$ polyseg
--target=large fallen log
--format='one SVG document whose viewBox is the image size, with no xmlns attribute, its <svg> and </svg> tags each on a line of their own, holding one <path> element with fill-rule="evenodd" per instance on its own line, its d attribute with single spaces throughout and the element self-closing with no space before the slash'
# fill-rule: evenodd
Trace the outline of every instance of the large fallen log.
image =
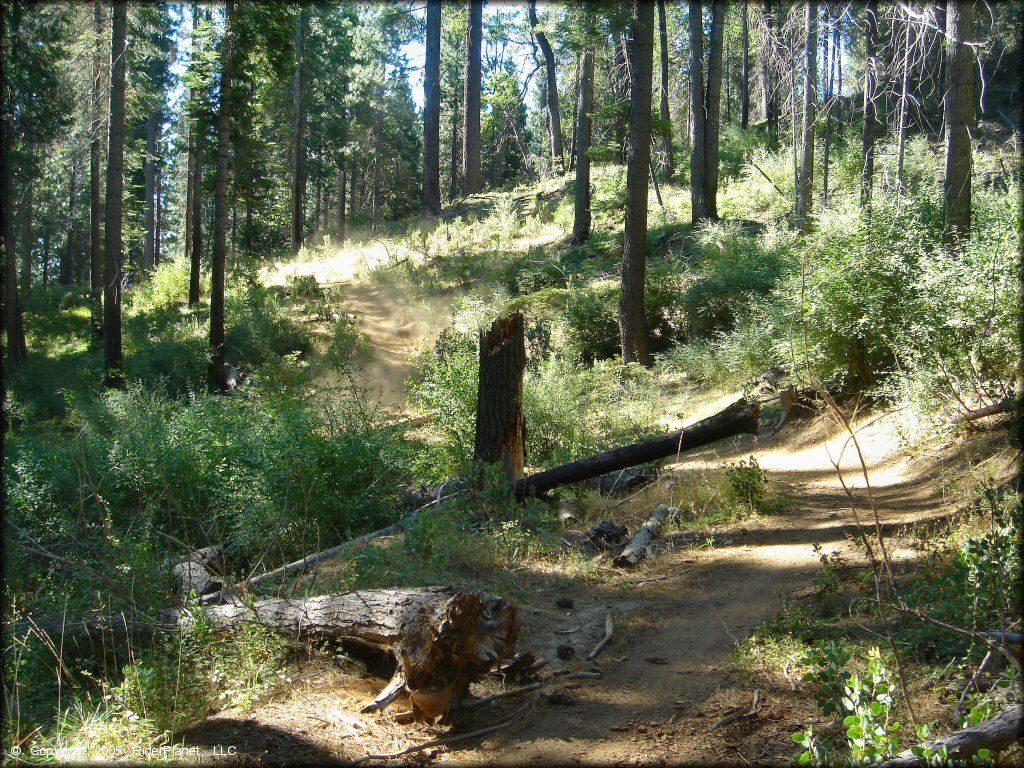
<svg viewBox="0 0 1024 768">
<path fill-rule="evenodd" d="M 108 617 L 66 618 L 59 616 L 13 622 L 5 626 L 5 633 L 23 633 L 34 627 L 56 637 L 85 633 L 96 637 L 151 634 L 155 632 L 174 631 L 195 623 L 197 610 L 212 630 L 231 631 L 245 624 L 256 624 L 297 639 L 331 639 L 393 655 L 416 714 L 432 719 L 447 709 L 452 697 L 459 702 L 467 697 L 470 683 L 479 679 L 500 662 L 513 656 L 518 629 L 517 608 L 500 598 L 442 587 L 387 590 L 370 590 L 297 599 L 271 598 L 248 605 L 238 602 L 183 611 L 162 610 L 155 621 L 124 613 Z"/>
<path fill-rule="evenodd" d="M 941 739 L 927 742 L 924 746 L 933 753 L 944 747 L 949 760 L 965 761 L 982 749 L 995 751 L 1005 749 L 1020 741 L 1024 735 L 1024 705 L 1018 704 L 1010 707 L 997 716 L 972 727 L 955 732 Z M 929 761 L 923 756 L 915 755 L 912 750 L 906 750 L 895 757 L 880 764 L 880 768 L 906 768 L 929 765 Z"/>
<path fill-rule="evenodd" d="M 657 508 L 650 516 L 648 520 L 639 528 L 620 555 L 613 560 L 613 566 L 624 568 L 635 566 L 639 560 L 645 557 L 647 548 L 657 536 L 661 526 L 669 512 L 669 507 L 662 505 Z"/>
<path fill-rule="evenodd" d="M 741 398 L 721 412 L 687 427 L 655 438 L 614 449 L 525 477 L 511 484 L 516 497 L 521 500 L 530 496 L 541 495 L 559 486 L 582 481 L 614 471 L 668 457 L 712 443 L 725 438 L 744 433 L 756 434 L 758 430 L 758 405 Z"/>
</svg>

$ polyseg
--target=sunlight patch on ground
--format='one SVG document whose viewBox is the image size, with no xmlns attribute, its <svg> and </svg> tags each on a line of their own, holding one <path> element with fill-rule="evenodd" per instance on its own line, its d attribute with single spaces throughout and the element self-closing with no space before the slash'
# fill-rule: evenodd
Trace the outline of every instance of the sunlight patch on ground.
<svg viewBox="0 0 1024 768">
<path fill-rule="evenodd" d="M 419 255 L 398 244 L 376 240 L 365 244 L 352 245 L 326 250 L 305 251 L 296 259 L 288 258 L 277 262 L 261 271 L 261 278 L 266 285 L 285 285 L 296 276 L 313 275 L 321 285 L 325 285 L 356 280 L 368 271 L 407 259 L 416 261 Z"/>
</svg>

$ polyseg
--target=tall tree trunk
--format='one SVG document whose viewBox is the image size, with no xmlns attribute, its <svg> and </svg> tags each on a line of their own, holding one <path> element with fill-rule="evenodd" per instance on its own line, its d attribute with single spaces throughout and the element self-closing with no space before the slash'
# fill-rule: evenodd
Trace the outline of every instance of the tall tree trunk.
<svg viewBox="0 0 1024 768">
<path fill-rule="evenodd" d="M 231 83 L 233 64 L 233 28 L 234 0 L 226 0 L 225 15 L 225 27 L 221 58 L 222 65 L 217 125 L 218 135 L 214 200 L 214 224 L 211 272 L 210 359 L 208 374 L 208 385 L 211 392 L 221 392 L 227 390 L 227 381 L 224 356 L 224 297 L 227 242 L 226 238 L 228 201 L 227 197 L 230 132 Z"/>
<path fill-rule="evenodd" d="M 203 145 L 201 132 L 197 130 L 194 154 L 193 185 L 191 217 L 191 226 L 192 232 L 189 299 L 189 306 L 196 306 L 200 300 L 203 233 L 202 210 L 203 197 L 202 188 L 203 154 Z"/>
<path fill-rule="evenodd" d="M 346 167 L 343 160 L 340 165 L 340 169 L 338 179 L 338 188 L 337 192 L 338 196 L 337 219 L 337 237 L 339 246 L 344 245 L 346 234 Z"/>
<path fill-rule="evenodd" d="M 813 193 L 814 133 L 816 114 L 817 68 L 817 2 L 808 2 L 805 8 L 805 47 L 805 78 L 803 100 L 803 120 L 801 134 L 801 161 L 799 193 L 796 212 L 797 229 L 802 234 L 808 233 L 811 225 L 810 221 Z"/>
<path fill-rule="evenodd" d="M 701 0 L 690 0 L 688 17 L 690 46 L 689 59 L 691 126 L 690 182 L 691 190 L 691 220 L 694 224 L 708 217 L 706 194 L 707 189 L 705 156 L 707 152 L 706 131 L 707 124 L 706 120 L 703 55 L 703 35 L 702 4 Z"/>
<path fill-rule="evenodd" d="M 897 199 L 899 200 L 904 191 L 904 160 L 906 136 L 907 116 L 908 81 L 909 77 L 912 21 L 908 15 L 905 20 L 906 25 L 904 45 L 904 53 L 902 66 L 899 108 L 897 152 Z"/>
<path fill-rule="evenodd" d="M 532 30 L 542 51 L 545 61 L 547 89 L 547 106 L 550 122 L 551 149 L 553 164 L 557 173 L 562 173 L 564 169 L 564 156 L 558 93 L 557 74 L 555 64 L 555 58 L 552 47 L 545 33 L 537 29 L 538 21 L 536 10 L 536 0 L 529 0 L 528 5 L 529 18 Z"/>
<path fill-rule="evenodd" d="M 357 194 L 357 188 L 358 166 L 354 159 L 350 158 L 348 166 L 349 182 L 349 200 L 348 205 L 350 212 L 354 215 L 356 210 Z"/>
<path fill-rule="evenodd" d="M 12 371 L 25 361 L 27 354 L 18 291 L 17 258 L 15 235 L 13 178 L 14 170 L 11 156 L 15 141 L 12 111 L 13 94 L 9 79 L 5 77 L 1 82 L 3 103 L 0 107 L 0 169 L 0 191 L 2 195 L 0 207 L 0 227 L 5 254 L 4 263 L 4 322 L 7 342 L 6 357 L 8 371 Z M 5 27 L 0 33 L 5 46 L 10 45 L 17 35 L 17 29 L 6 30 L 8 14 L 1 13 L 0 22 Z"/>
<path fill-rule="evenodd" d="M 672 142 L 671 116 L 669 102 L 669 81 L 668 77 L 669 63 L 667 24 L 665 5 L 665 0 L 657 0 L 659 19 L 660 70 L 660 93 L 659 116 L 663 124 L 662 144 L 665 157 L 665 181 L 671 184 L 674 179 L 674 166 Z"/>
<path fill-rule="evenodd" d="M 833 44 L 836 67 L 836 96 L 838 104 L 836 119 L 837 126 L 842 126 L 842 51 L 841 32 L 840 27 L 841 25 L 842 15 L 836 19 L 835 26 L 833 32 Z"/>
<path fill-rule="evenodd" d="M 22 236 L 21 240 L 22 250 L 21 281 L 21 296 L 23 300 L 27 298 L 31 288 L 34 237 L 33 233 L 34 203 L 33 197 L 34 189 L 34 181 L 29 170 L 24 173 L 25 188 L 23 194 L 23 203 L 21 215 Z"/>
<path fill-rule="evenodd" d="M 822 39 L 823 62 L 824 70 L 822 79 L 825 87 L 825 127 L 823 141 L 822 185 L 822 212 L 827 211 L 828 199 L 829 165 L 831 134 L 831 121 L 833 90 L 833 83 L 835 51 L 830 49 L 831 36 L 829 26 L 829 11 L 827 3 L 824 8 L 824 19 Z"/>
<path fill-rule="evenodd" d="M 650 159 L 650 120 L 652 92 L 654 5 L 646 0 L 633 0 L 632 14 L 630 100 L 623 259 L 619 313 L 620 336 L 624 363 L 637 362 L 647 366 L 651 361 L 647 346 L 647 334 L 644 293 L 648 204 L 648 179 Z"/>
<path fill-rule="evenodd" d="M 449 162 L 450 174 L 448 192 L 448 199 L 450 203 L 455 201 L 459 196 L 461 190 L 460 179 L 460 160 L 459 151 L 461 146 L 459 132 L 460 117 L 458 113 L 458 105 L 456 101 L 450 112 L 450 144 L 449 148 L 450 158 Z"/>
<path fill-rule="evenodd" d="M 64 286 L 70 286 L 73 280 L 74 233 L 77 173 L 73 163 L 70 172 L 68 207 L 68 223 L 65 247 L 60 258 L 59 271 L 59 283 Z"/>
<path fill-rule="evenodd" d="M 150 273 L 154 265 L 155 226 L 155 207 L 154 203 L 155 183 L 156 147 L 159 118 L 158 112 L 155 108 L 147 120 L 145 168 L 144 172 L 145 182 L 145 229 L 142 270 L 144 278 Z"/>
<path fill-rule="evenodd" d="M 945 128 L 945 170 L 943 187 L 945 214 L 944 242 L 951 243 L 969 236 L 971 224 L 971 186 L 972 154 L 969 131 L 974 118 L 973 79 L 974 56 L 971 47 L 965 43 L 974 37 L 974 0 L 948 0 L 946 11 L 947 38 L 946 55 L 948 80 L 943 105 Z"/>
<path fill-rule="evenodd" d="M 306 177 L 305 160 L 306 149 L 305 144 L 306 113 L 303 95 L 303 49 L 306 19 L 305 9 L 301 5 L 295 20 L 294 43 L 294 64 L 292 93 L 294 117 L 292 153 L 292 204 L 291 223 L 292 233 L 291 242 L 293 255 L 297 255 L 303 243 L 304 233 L 303 199 L 305 194 Z"/>
<path fill-rule="evenodd" d="M 593 107 L 593 82 L 594 70 L 593 49 L 589 47 L 583 52 L 580 79 L 580 93 L 578 119 L 578 131 L 575 166 L 576 173 L 574 215 L 572 241 L 577 244 L 581 244 L 590 238 L 591 226 L 590 159 L 588 152 L 591 142 L 592 125 L 591 114 Z"/>
<path fill-rule="evenodd" d="M 865 78 L 863 111 L 861 204 L 867 212 L 870 208 L 873 183 L 876 114 L 875 93 L 877 78 L 877 0 L 868 0 L 865 9 Z"/>
<path fill-rule="evenodd" d="M 579 102 L 580 98 L 580 76 L 581 74 L 582 56 L 578 53 L 575 71 L 575 85 L 573 101 L 573 112 L 570 136 L 569 159 L 568 171 L 572 174 L 575 170 L 576 156 L 576 151 L 578 136 Z"/>
<path fill-rule="evenodd" d="M 427 0 L 424 81 L 423 158 L 422 215 L 427 218 L 437 218 L 441 212 L 440 189 L 440 111 L 441 95 L 440 72 L 441 42 L 441 0 Z"/>
<path fill-rule="evenodd" d="M 183 221 L 184 239 L 184 252 L 186 256 L 190 255 L 192 250 L 192 216 L 194 185 L 195 157 L 195 127 L 191 119 L 186 129 L 187 133 L 186 185 L 185 205 Z"/>
<path fill-rule="evenodd" d="M 111 82 L 106 185 L 104 259 L 104 353 L 105 387 L 122 387 L 124 383 L 122 372 L 121 303 L 123 172 L 127 29 L 127 0 L 113 0 L 113 6 L 111 42 Z"/>
<path fill-rule="evenodd" d="M 614 74 L 612 82 L 614 94 L 622 101 L 626 101 L 629 97 L 629 86 L 630 80 L 626 50 L 627 44 L 619 33 L 614 34 Z M 628 128 L 628 110 L 618 112 L 615 121 L 615 130 L 614 135 L 622 157 L 625 161 L 627 152 L 626 143 Z"/>
<path fill-rule="evenodd" d="M 748 0 L 743 0 L 741 18 L 741 73 L 740 96 L 740 107 L 741 129 L 747 129 L 749 122 L 749 15 Z"/>
<path fill-rule="evenodd" d="M 763 11 L 764 27 L 764 33 L 759 44 L 759 53 L 761 57 L 762 75 L 762 85 L 764 104 L 764 112 L 769 140 L 774 144 L 778 141 L 779 127 L 778 85 L 771 67 L 772 50 L 776 16 L 774 4 L 774 0 L 767 0 Z"/>
<path fill-rule="evenodd" d="M 374 139 L 373 168 L 371 204 L 371 215 L 375 232 L 379 223 L 381 200 L 381 161 L 382 141 L 382 119 L 381 110 L 376 108 L 373 131 Z"/>
<path fill-rule="evenodd" d="M 721 116 L 720 104 L 723 75 L 722 55 L 723 47 L 726 6 L 725 0 L 713 0 L 712 7 L 711 33 L 709 42 L 708 65 L 705 112 L 707 123 L 705 132 L 706 150 L 704 161 L 706 165 L 705 176 L 706 187 L 705 200 L 708 219 L 717 220 L 717 198 L 719 167 L 719 143 Z"/>
<path fill-rule="evenodd" d="M 469 4 L 465 72 L 463 150 L 463 172 L 462 191 L 464 195 L 476 194 L 482 190 L 480 117 L 481 113 L 481 78 L 482 14 L 483 0 L 470 0 Z"/>
<path fill-rule="evenodd" d="M 155 194 L 155 221 L 154 254 L 154 266 L 158 266 L 161 262 L 162 220 L 162 167 L 158 163 L 156 169 Z"/>
<path fill-rule="evenodd" d="M 100 127 L 103 121 L 101 108 L 102 102 L 100 83 L 102 68 L 103 38 L 103 0 L 95 0 L 93 6 L 93 50 L 91 104 L 90 166 L 90 348 L 96 350 L 102 341 L 103 329 L 103 311 L 102 306 L 103 286 L 103 206 L 101 176 L 102 134 Z"/>
</svg>

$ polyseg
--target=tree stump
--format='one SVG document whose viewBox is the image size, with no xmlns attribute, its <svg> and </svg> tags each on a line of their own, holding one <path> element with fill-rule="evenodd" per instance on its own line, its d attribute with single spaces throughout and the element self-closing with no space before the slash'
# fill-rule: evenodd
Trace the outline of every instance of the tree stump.
<svg viewBox="0 0 1024 768">
<path fill-rule="evenodd" d="M 525 340 L 523 315 L 518 311 L 506 317 L 495 320 L 489 331 L 480 332 L 479 378 L 474 456 L 484 462 L 501 464 L 508 480 L 514 482 L 522 477 L 525 452 L 525 428 L 522 407 L 523 375 L 526 362 Z"/>
</svg>

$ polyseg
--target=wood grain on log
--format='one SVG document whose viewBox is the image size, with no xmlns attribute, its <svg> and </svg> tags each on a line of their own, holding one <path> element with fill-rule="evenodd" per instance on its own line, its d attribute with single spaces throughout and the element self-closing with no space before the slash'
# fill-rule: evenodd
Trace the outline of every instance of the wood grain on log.
<svg viewBox="0 0 1024 768">
<path fill-rule="evenodd" d="M 610 472 L 679 454 L 739 434 L 757 434 L 759 405 L 741 398 L 721 412 L 687 427 L 658 437 L 608 451 L 523 478 L 513 484 L 513 489 L 518 499 L 543 494 L 559 486 L 582 481 Z"/>
<path fill-rule="evenodd" d="M 934 752 L 944 746 L 950 760 L 965 760 L 977 753 L 979 749 L 1001 750 L 1011 746 L 1024 737 L 1024 705 L 1018 704 L 1008 708 L 997 716 L 972 727 L 955 732 L 944 738 L 925 743 Z M 913 766 L 925 766 L 928 762 L 925 758 L 914 755 L 911 750 L 906 750 L 895 757 L 878 765 L 885 768 L 909 768 Z"/>
<path fill-rule="evenodd" d="M 645 557 L 647 548 L 657 536 L 661 526 L 668 514 L 669 510 L 667 506 L 662 505 L 655 510 L 648 519 L 637 531 L 620 555 L 613 560 L 613 565 L 622 568 L 626 568 L 634 566 Z"/>
</svg>

